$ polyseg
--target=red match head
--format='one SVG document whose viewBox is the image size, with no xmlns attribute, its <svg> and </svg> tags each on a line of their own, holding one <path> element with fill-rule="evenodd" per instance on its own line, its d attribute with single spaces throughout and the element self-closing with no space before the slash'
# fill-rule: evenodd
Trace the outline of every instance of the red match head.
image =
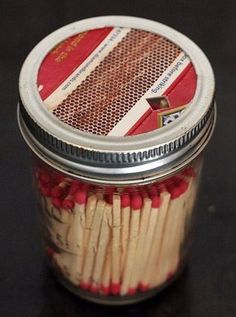
<svg viewBox="0 0 236 317">
<path fill-rule="evenodd" d="M 91 283 L 88 282 L 84 282 L 82 280 L 79 286 L 81 286 L 79 287 L 86 290 L 91 288 Z"/>
<path fill-rule="evenodd" d="M 78 190 L 74 195 L 74 199 L 76 203 L 81 204 L 85 204 L 87 199 L 87 192 L 83 190 Z"/>
<path fill-rule="evenodd" d="M 54 173 L 53 176 L 53 178 L 54 182 L 58 184 L 59 183 L 63 182 L 64 180 L 64 176 L 58 173 Z"/>
<path fill-rule="evenodd" d="M 39 187 L 40 192 L 42 196 L 47 197 L 49 197 L 51 194 L 51 188 L 50 184 L 40 184 Z"/>
<path fill-rule="evenodd" d="M 49 257 L 52 257 L 55 252 L 51 247 L 46 247 L 46 252 Z"/>
<path fill-rule="evenodd" d="M 141 292 L 145 292 L 149 290 L 150 286 L 147 284 L 140 283 L 139 285 L 139 289 Z"/>
<path fill-rule="evenodd" d="M 181 193 L 182 194 L 186 192 L 188 188 L 188 183 L 186 181 L 182 180 L 180 180 L 179 185 L 179 186 Z"/>
<path fill-rule="evenodd" d="M 120 292 L 120 283 L 112 283 L 111 288 L 111 293 L 114 295 L 118 295 Z"/>
<path fill-rule="evenodd" d="M 105 194 L 105 199 L 107 203 L 112 205 L 113 203 L 113 195 L 111 194 Z"/>
<path fill-rule="evenodd" d="M 99 288 L 95 285 L 92 284 L 89 290 L 90 290 L 91 293 L 96 294 L 99 292 Z"/>
<path fill-rule="evenodd" d="M 129 194 L 125 193 L 122 193 L 121 196 L 121 207 L 124 208 L 129 207 L 130 205 L 130 198 Z"/>
<path fill-rule="evenodd" d="M 39 173 L 39 180 L 42 184 L 46 184 L 50 182 L 51 181 L 51 177 L 50 173 L 45 170 L 41 171 Z"/>
<path fill-rule="evenodd" d="M 65 198 L 62 203 L 62 207 L 66 209 L 73 209 L 75 204 L 74 205 L 74 200 L 73 202 L 72 197 L 68 196 L 70 197 Z"/>
<path fill-rule="evenodd" d="M 169 192 L 171 195 L 171 199 L 175 199 L 179 197 L 181 195 L 181 191 L 179 187 L 180 186 L 176 184 L 172 184 L 167 187 Z"/>
<path fill-rule="evenodd" d="M 157 195 L 158 194 L 158 190 L 156 186 L 152 185 L 154 186 L 152 186 L 149 188 L 149 192 L 151 196 L 153 195 Z"/>
<path fill-rule="evenodd" d="M 166 186 L 169 186 L 173 184 L 174 183 L 174 179 L 173 178 L 175 177 L 170 177 L 166 179 L 161 182 Z"/>
<path fill-rule="evenodd" d="M 87 183 L 82 183 L 80 184 L 81 190 L 82 190 L 86 192 L 87 192 L 91 189 L 92 185 Z"/>
<path fill-rule="evenodd" d="M 174 273 L 173 272 L 169 272 L 167 275 L 167 279 L 165 280 L 169 281 L 173 279 L 174 275 Z"/>
<path fill-rule="evenodd" d="M 51 195 L 52 197 L 56 197 L 58 198 L 62 196 L 63 196 L 65 189 L 62 187 L 58 186 L 54 186 L 51 190 Z"/>
<path fill-rule="evenodd" d="M 159 189 L 160 193 L 165 192 L 167 191 L 166 186 L 162 183 L 159 184 Z"/>
<path fill-rule="evenodd" d="M 149 198 L 149 196 L 147 192 L 146 191 L 142 191 L 140 194 L 142 198 L 142 199 Z"/>
<path fill-rule="evenodd" d="M 128 291 L 128 295 L 132 296 L 132 295 L 136 294 L 137 290 L 137 288 L 129 288 Z"/>
<path fill-rule="evenodd" d="M 152 203 L 151 207 L 154 208 L 159 208 L 160 206 L 160 196 L 158 195 L 152 195 L 151 198 L 152 199 Z"/>
<path fill-rule="evenodd" d="M 129 194 L 133 194 L 136 193 L 136 187 L 132 186 L 127 186 L 126 188 L 125 186 L 124 192 Z"/>
<path fill-rule="evenodd" d="M 111 293 L 111 289 L 110 286 L 106 286 L 102 285 L 101 287 L 101 291 L 103 295 L 109 295 Z"/>
<path fill-rule="evenodd" d="M 133 210 L 140 210 L 142 206 L 142 199 L 140 195 L 138 194 L 134 194 L 131 198 L 131 206 Z"/>
<path fill-rule="evenodd" d="M 69 195 L 74 195 L 79 189 L 79 184 L 76 182 L 72 182 L 68 192 Z"/>
<path fill-rule="evenodd" d="M 182 173 L 183 175 L 195 177 L 196 176 L 196 172 L 193 167 L 189 166 L 190 167 L 185 168 L 183 172 Z"/>
<path fill-rule="evenodd" d="M 54 207 L 59 208 L 63 207 L 62 206 L 62 202 L 60 198 L 55 197 L 54 196 L 51 200 Z"/>
<path fill-rule="evenodd" d="M 114 193 L 116 188 L 113 186 L 108 186 L 106 187 L 105 188 L 105 194 L 113 194 Z"/>
</svg>

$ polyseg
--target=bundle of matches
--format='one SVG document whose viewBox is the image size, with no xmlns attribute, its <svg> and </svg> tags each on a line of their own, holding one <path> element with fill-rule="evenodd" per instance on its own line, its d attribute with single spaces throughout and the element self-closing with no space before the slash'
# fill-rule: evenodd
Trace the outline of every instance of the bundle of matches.
<svg viewBox="0 0 236 317">
<path fill-rule="evenodd" d="M 191 166 L 183 171 L 159 183 L 135 188 L 107 188 L 102 190 L 92 186 L 86 185 L 72 179 L 40 171 L 37 175 L 37 179 L 48 230 L 49 240 L 56 246 L 50 256 L 54 264 L 61 274 L 75 286 L 95 294 L 108 295 L 132 296 L 138 292 L 144 292 L 152 288 L 160 286 L 166 282 L 175 275 L 181 264 L 182 258 L 182 248 L 195 199 L 197 183 L 196 172 Z"/>
<path fill-rule="evenodd" d="M 75 204 L 72 198 L 73 193 L 79 186 L 78 182 L 74 182 L 70 179 L 57 174 L 42 168 L 36 174 L 38 182 L 39 191 L 41 195 L 41 202 L 42 208 L 44 212 L 44 218 L 46 230 L 48 231 L 49 237 L 55 245 L 68 251 L 68 233 L 70 225 L 73 219 L 73 211 Z"/>
</svg>

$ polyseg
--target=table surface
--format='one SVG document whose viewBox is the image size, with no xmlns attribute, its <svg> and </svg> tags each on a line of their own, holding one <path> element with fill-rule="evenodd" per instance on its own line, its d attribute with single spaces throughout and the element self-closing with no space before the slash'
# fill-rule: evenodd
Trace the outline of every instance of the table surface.
<svg viewBox="0 0 236 317">
<path fill-rule="evenodd" d="M 178 1 L 163 0 L 155 1 L 116 1 L 58 1 L 54 0 L 28 1 L 24 0 L 18 1 L 2 0 L 0 4 L 0 37 L 1 41 L 0 60 L 0 76 L 1 98 L 0 113 L 1 123 L 0 154 L 1 166 L 0 172 L 1 188 L 0 255 L 0 316 L 41 316 L 45 317 L 52 316 L 121 316 L 162 316 L 197 317 L 236 316 L 236 252 L 235 244 L 236 238 L 235 181 L 236 177 L 235 158 L 235 146 L 236 128 L 234 116 L 236 116 L 235 70 L 236 46 L 235 35 L 236 27 L 235 23 L 236 5 L 235 1 Z M 75 297 L 59 286 L 45 265 L 41 251 L 39 230 L 33 193 L 31 189 L 30 164 L 27 148 L 20 135 L 16 123 L 17 83 L 20 67 L 27 54 L 39 40 L 52 31 L 65 24 L 87 17 L 107 14 L 130 15 L 146 17 L 169 25 L 184 33 L 195 41 L 209 57 L 214 69 L 217 83 L 216 98 L 218 105 L 218 118 L 215 132 L 206 154 L 203 179 L 194 241 L 187 269 L 179 280 L 167 290 L 152 299 L 140 304 L 116 309 L 87 303 Z"/>
</svg>

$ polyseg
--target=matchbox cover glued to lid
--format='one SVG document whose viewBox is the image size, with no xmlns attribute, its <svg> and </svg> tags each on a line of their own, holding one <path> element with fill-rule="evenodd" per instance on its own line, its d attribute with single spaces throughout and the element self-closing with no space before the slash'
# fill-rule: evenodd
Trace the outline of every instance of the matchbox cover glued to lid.
<svg viewBox="0 0 236 317">
<path fill-rule="evenodd" d="M 189 57 L 175 44 L 166 38 L 150 32 L 126 27 L 104 27 L 83 32 L 68 38 L 52 49 L 44 59 L 39 69 L 37 81 L 38 90 L 46 108 L 56 116 L 59 120 L 76 129 L 97 135 L 122 136 L 142 134 L 160 128 L 169 124 L 179 117 L 194 97 L 197 81 L 197 75 Z"/>
</svg>

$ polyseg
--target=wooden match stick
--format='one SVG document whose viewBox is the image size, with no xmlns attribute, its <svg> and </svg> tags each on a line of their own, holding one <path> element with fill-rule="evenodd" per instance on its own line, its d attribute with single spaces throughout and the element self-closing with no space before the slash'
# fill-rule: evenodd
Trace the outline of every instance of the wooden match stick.
<svg viewBox="0 0 236 317">
<path fill-rule="evenodd" d="M 51 195 L 51 185 L 47 183 L 48 184 L 42 184 L 41 181 L 38 185 L 39 192 L 38 190 L 38 192 L 42 210 L 45 221 L 47 222 L 48 216 L 52 217 L 54 213 L 53 210 L 54 206 L 53 206 L 50 195 Z"/>
<path fill-rule="evenodd" d="M 61 221 L 61 212 L 62 202 L 60 198 L 57 198 L 51 197 L 51 201 L 50 204 L 52 204 L 51 212 L 52 213 L 48 216 L 56 218 L 59 221 Z"/>
<path fill-rule="evenodd" d="M 94 262 L 95 256 L 97 249 L 98 240 L 100 232 L 101 224 L 102 222 L 105 205 L 105 201 L 103 200 L 98 200 L 94 216 L 90 234 L 89 237 L 87 253 L 86 252 L 85 258 L 82 275 L 82 280 L 80 286 L 81 288 L 85 289 L 89 289 L 91 285 L 91 278 Z"/>
<path fill-rule="evenodd" d="M 84 249 L 86 253 L 88 246 L 89 234 L 90 236 L 90 234 L 94 216 L 96 208 L 97 200 L 97 195 L 93 194 L 90 196 L 89 196 L 87 201 L 85 214 L 86 216 L 85 221 L 84 240 Z"/>
<path fill-rule="evenodd" d="M 73 220 L 73 210 L 69 208 L 67 208 L 63 207 L 65 208 L 60 208 L 60 221 L 67 224 L 71 224 Z"/>
<path fill-rule="evenodd" d="M 46 225 L 49 233 L 50 234 L 50 238 L 53 242 L 56 245 L 60 248 L 67 249 L 67 234 L 69 229 L 69 225 L 61 222 L 52 217 L 49 217 L 48 216 Z"/>
<path fill-rule="evenodd" d="M 70 225 L 68 229 L 67 238 L 67 248 L 69 251 L 74 253 L 71 259 L 70 267 L 69 267 L 71 275 L 72 281 L 78 285 L 80 281 L 82 272 L 83 258 L 83 219 L 85 208 L 87 193 L 78 189 L 73 196 L 70 194 L 66 197 L 62 203 L 63 209 L 60 210 L 63 214 L 67 213 L 72 215 L 72 219 Z"/>
<path fill-rule="evenodd" d="M 74 224 L 75 244 L 75 248 L 78 249 L 79 253 L 83 252 L 83 242 L 85 223 L 85 212 L 87 197 L 87 192 L 83 190 L 78 190 L 74 195 L 75 206 L 74 207 Z"/>
<path fill-rule="evenodd" d="M 70 222 L 70 214 L 67 212 L 63 212 L 63 208 L 62 204 L 65 199 L 65 203 L 70 200 L 66 196 L 70 194 L 68 192 L 70 184 L 69 181 L 64 178 L 63 179 L 59 184 L 58 184 L 51 189 L 51 196 L 52 202 L 54 206 L 53 212 L 53 216 L 60 220 L 62 222 L 66 223 Z M 68 210 L 69 208 L 69 206 L 64 207 Z"/>
<path fill-rule="evenodd" d="M 195 203 L 197 195 L 199 182 L 200 181 L 200 177 L 203 165 L 203 160 L 200 160 L 197 165 L 196 169 L 195 171 L 193 167 L 191 167 L 186 171 L 184 172 L 188 175 L 192 176 L 192 185 L 190 189 L 191 190 L 187 204 L 186 208 L 187 216 L 186 223 L 187 221 L 187 233 L 189 230 L 189 224 L 191 220 L 191 215 L 194 208 Z M 197 173 L 196 171 L 197 169 Z"/>
<path fill-rule="evenodd" d="M 43 196 L 39 194 L 39 207 L 40 205 L 42 212 L 43 210 L 43 215 L 44 217 L 48 216 L 48 213 L 46 203 L 46 198 Z"/>
<path fill-rule="evenodd" d="M 152 248 L 154 249 L 153 242 L 155 232 L 158 218 L 159 214 L 160 203 L 160 199 L 159 194 L 155 193 L 156 194 L 152 194 L 151 198 L 152 198 L 151 210 L 146 237 L 145 245 L 143 249 L 143 252 L 140 254 L 142 258 L 140 260 L 142 259 L 141 263 L 139 276 L 140 278 L 139 289 L 142 291 L 147 290 L 149 287 L 148 282 L 149 282 L 147 278 L 148 277 L 150 273 L 148 273 L 148 263 L 149 258 L 151 255 L 151 250 L 154 251 Z"/>
<path fill-rule="evenodd" d="M 103 269 L 101 283 L 101 288 L 100 290 L 101 294 L 105 295 L 109 295 L 111 291 L 111 254 L 111 245 L 112 247 L 111 240 L 108 246 L 105 258 L 104 268 Z M 111 231 L 110 234 L 111 236 Z"/>
<path fill-rule="evenodd" d="M 61 219 L 61 215 L 62 203 L 62 199 L 60 198 L 55 197 L 51 197 L 51 201 L 52 207 L 53 205 L 52 211 L 50 216 L 54 217 L 58 220 L 62 222 Z"/>
<path fill-rule="evenodd" d="M 58 268 L 59 268 L 64 277 L 71 281 L 73 284 L 78 285 L 77 281 L 71 273 L 71 264 L 73 256 L 72 254 L 65 252 L 58 253 L 54 252 L 52 256 L 53 260 Z"/>
<path fill-rule="evenodd" d="M 59 198 L 55 198 L 60 202 L 55 203 L 53 198 L 47 197 L 45 198 L 46 206 L 46 207 L 49 212 L 50 209 L 50 215 L 49 213 L 47 214 L 45 219 L 46 223 L 46 226 L 50 235 L 50 237 L 55 244 L 59 247 L 62 248 L 66 248 L 67 244 L 67 240 L 68 224 L 66 224 L 62 223 L 59 219 L 59 215 L 55 216 L 56 212 L 60 213 L 59 207 L 59 203 L 61 207 L 61 202 Z"/>
<path fill-rule="evenodd" d="M 179 186 L 175 184 L 168 185 L 168 190 L 171 195 L 171 199 L 169 205 L 166 222 L 164 230 L 162 234 L 163 240 L 161 244 L 160 252 L 157 259 L 156 264 L 156 270 L 157 272 L 156 277 L 153 281 L 152 286 L 156 286 L 162 284 L 167 280 L 167 276 L 170 274 L 169 269 L 171 264 L 170 263 L 172 250 L 173 238 L 175 234 L 178 220 L 178 214 L 182 205 L 182 200 L 180 196 L 180 190 Z"/>
<path fill-rule="evenodd" d="M 124 264 L 127 252 L 128 241 L 129 237 L 129 233 L 130 213 L 130 198 L 129 194 L 126 193 L 122 193 L 121 196 L 121 247 L 122 251 L 121 260 L 121 271 L 123 274 L 124 268 Z"/>
<path fill-rule="evenodd" d="M 47 215 L 52 216 L 54 215 L 54 211 L 53 210 L 54 206 L 52 202 L 51 197 L 45 197 L 45 203 L 46 207 Z"/>
<path fill-rule="evenodd" d="M 51 184 L 49 183 L 44 184 L 44 183 L 39 182 L 38 186 L 39 192 L 44 201 L 44 203 L 43 204 L 45 209 L 44 210 L 46 215 L 53 215 L 52 207 L 53 209 L 53 207 L 50 196 L 51 196 Z"/>
<path fill-rule="evenodd" d="M 180 177 L 185 180 L 188 184 L 188 189 L 186 195 L 184 207 L 185 217 L 184 224 L 181 225 L 183 225 L 182 232 L 180 240 L 181 240 L 180 245 L 182 244 L 185 238 L 188 234 L 191 220 L 191 215 L 193 207 L 194 207 L 195 199 L 197 191 L 197 186 L 199 175 L 199 173 L 197 177 L 197 174 L 195 170 L 192 166 L 190 166 L 184 169 L 184 170 L 179 177 Z"/>
<path fill-rule="evenodd" d="M 167 214 L 168 216 L 168 210 L 170 199 L 170 195 L 166 190 L 164 186 L 161 189 L 160 200 L 160 204 L 159 211 L 157 217 L 156 224 L 149 254 L 148 258 L 140 285 L 140 289 L 141 291 L 145 291 L 151 287 L 154 279 L 158 272 L 157 271 L 157 262 L 158 256 L 160 252 L 163 236 L 164 229 L 166 224 Z"/>
<path fill-rule="evenodd" d="M 180 195 L 181 205 L 179 206 L 179 210 L 176 210 L 177 215 L 175 227 L 173 230 L 172 242 L 170 246 L 171 249 L 169 269 L 170 277 L 173 276 L 177 269 L 179 262 L 180 256 L 180 252 L 184 229 L 184 225 L 186 217 L 186 212 L 185 207 L 186 201 L 188 198 L 188 193 L 189 195 L 188 188 L 189 185 L 185 180 L 181 179 L 178 185 L 180 191 Z"/>
<path fill-rule="evenodd" d="M 112 294 L 116 295 L 119 294 L 120 290 L 120 275 L 121 269 L 120 265 L 121 257 L 121 243 L 120 239 L 121 225 L 121 204 L 120 195 L 118 194 L 113 194 L 113 198 L 112 219 L 112 271 L 111 275 L 112 283 L 111 288 Z"/>
<path fill-rule="evenodd" d="M 92 285 L 90 290 L 94 293 L 98 292 L 101 286 L 101 277 L 105 259 L 107 248 L 110 238 L 110 231 L 112 224 L 112 205 L 108 204 L 106 204 L 102 221 L 101 230 L 99 238 L 98 246 L 92 277 Z"/>
<path fill-rule="evenodd" d="M 47 210 L 45 219 L 47 228 L 49 233 L 52 240 L 57 246 L 62 248 L 66 248 L 67 242 L 66 238 L 68 230 L 68 226 L 62 223 L 68 224 L 68 221 L 64 221 L 61 217 L 62 207 L 62 201 L 61 197 L 51 197 L 53 192 L 53 188 L 56 189 L 52 185 L 52 179 L 51 175 L 49 175 L 45 174 L 41 174 L 40 187 L 40 191 L 42 196 L 44 200 L 45 209 Z"/>
<path fill-rule="evenodd" d="M 137 242 L 135 257 L 135 266 L 132 271 L 129 285 L 128 294 L 131 295 L 135 294 L 137 290 L 139 281 L 140 281 L 141 277 L 141 272 L 143 260 L 144 260 L 143 255 L 144 249 L 147 248 L 146 243 L 146 239 L 148 228 L 149 221 L 151 213 L 151 209 L 152 201 L 148 196 L 144 194 L 143 197 L 143 203 L 142 210 L 140 218 L 139 234 Z"/>
<path fill-rule="evenodd" d="M 85 209 L 87 197 L 87 192 L 83 190 L 78 190 L 74 195 L 74 202 L 69 202 L 69 199 L 65 205 L 66 206 L 73 207 L 73 203 L 74 205 L 73 221 L 70 226 L 68 233 L 68 246 L 71 251 L 77 255 L 74 257 L 70 267 L 72 278 L 77 280 L 77 284 L 80 282 L 82 274 L 83 260 L 84 253 L 83 246 L 83 241 L 85 222 Z"/>
<path fill-rule="evenodd" d="M 131 212 L 130 229 L 128 246 L 126 260 L 125 258 L 124 273 L 123 271 L 121 290 L 120 294 L 125 296 L 128 292 L 129 285 L 132 271 L 134 269 L 135 261 L 135 256 L 138 237 L 139 232 L 139 228 L 140 216 L 142 204 L 142 199 L 140 195 L 136 194 L 132 196 L 131 201 Z"/>
<path fill-rule="evenodd" d="M 181 178 L 188 184 L 187 192 L 186 190 L 185 196 L 184 207 L 183 205 L 185 217 L 183 222 L 182 225 L 181 223 L 182 229 L 180 233 L 180 243 L 181 245 L 184 240 L 184 239 L 187 235 L 187 226 L 189 214 L 188 213 L 188 208 L 190 199 L 194 184 L 194 176 L 182 175 L 181 174 Z"/>
</svg>

